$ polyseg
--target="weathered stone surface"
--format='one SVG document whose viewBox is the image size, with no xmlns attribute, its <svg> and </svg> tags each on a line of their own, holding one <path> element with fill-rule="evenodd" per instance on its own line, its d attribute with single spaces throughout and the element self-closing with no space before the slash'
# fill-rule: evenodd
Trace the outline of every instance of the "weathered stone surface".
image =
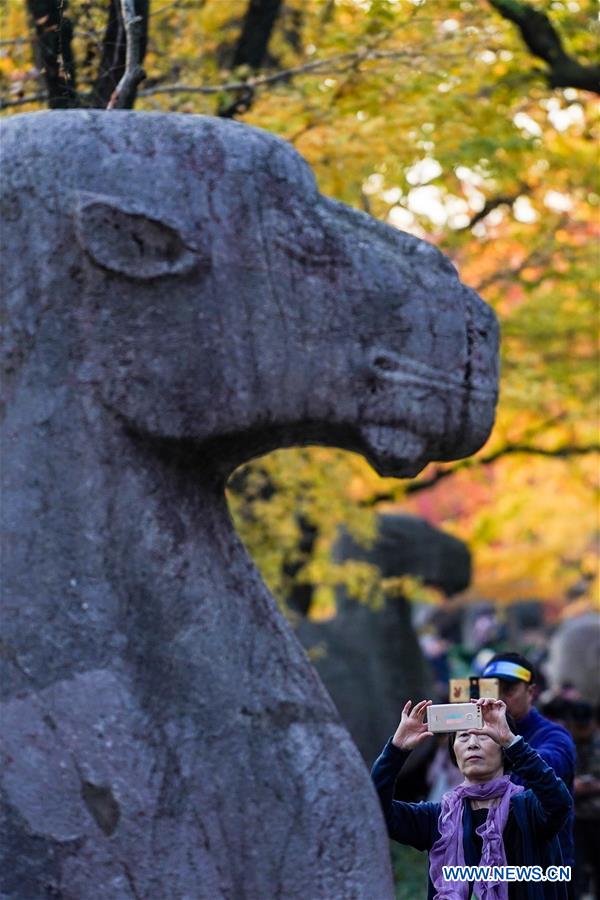
<svg viewBox="0 0 600 900">
<path fill-rule="evenodd" d="M 386 834 L 366 769 L 304 652 L 280 615 L 233 529 L 224 500 L 224 482 L 235 466 L 256 454 L 295 443 L 329 443 L 359 451 L 386 475 L 413 475 L 430 459 L 470 455 L 489 434 L 495 406 L 497 331 L 494 317 L 436 249 L 318 195 L 310 169 L 290 147 L 270 135 L 231 122 L 184 116 L 73 111 L 17 116 L 3 123 L 3 289 L 8 316 L 3 437 L 4 601 L 2 616 L 2 849 L 9 855 L 0 865 L 3 895 L 24 900 L 53 896 L 69 900 L 293 898 L 391 898 Z"/>
<path fill-rule="evenodd" d="M 301 621 L 296 634 L 314 660 L 314 664 L 364 759 L 371 765 L 397 724 L 402 707 L 407 699 L 417 700 L 432 695 L 432 673 L 421 651 L 412 623 L 409 603 L 401 596 L 387 598 L 381 608 L 373 608 L 355 600 L 340 589 L 337 598 L 338 613 L 332 620 L 323 622 Z M 386 514 L 378 518 L 378 537 L 370 548 L 362 547 L 347 534 L 342 535 L 336 549 L 336 558 L 366 560 L 379 568 L 383 579 L 412 574 L 450 594 L 466 588 L 470 581 L 470 552 L 461 541 L 414 516 Z"/>
<path fill-rule="evenodd" d="M 544 669 L 551 689 L 558 692 L 563 685 L 569 683 L 577 689 L 585 700 L 594 704 L 600 703 L 600 681 L 599 677 L 600 659 L 600 615 L 590 612 L 565 621 L 558 627 L 550 642 L 549 655 Z"/>
</svg>

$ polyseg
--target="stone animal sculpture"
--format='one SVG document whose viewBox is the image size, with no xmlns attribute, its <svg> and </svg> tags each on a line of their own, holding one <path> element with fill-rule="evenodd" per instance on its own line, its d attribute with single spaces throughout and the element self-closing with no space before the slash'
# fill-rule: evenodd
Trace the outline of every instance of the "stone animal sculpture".
<svg viewBox="0 0 600 900">
<path fill-rule="evenodd" d="M 190 116 L 72 111 L 18 116 L 3 122 L 4 293 L 7 315 L 2 514 L 6 524 L 1 688 L 2 896 L 9 898 L 251 900 L 393 897 L 386 836 L 366 768 L 301 647 L 280 615 L 233 529 L 223 492 L 227 476 L 243 461 L 277 447 L 317 442 L 361 452 L 385 475 L 412 476 L 431 459 L 451 459 L 475 452 L 491 429 L 496 398 L 497 326 L 493 315 L 436 248 L 319 195 L 310 169 L 292 148 L 269 134 L 233 122 Z"/>
</svg>

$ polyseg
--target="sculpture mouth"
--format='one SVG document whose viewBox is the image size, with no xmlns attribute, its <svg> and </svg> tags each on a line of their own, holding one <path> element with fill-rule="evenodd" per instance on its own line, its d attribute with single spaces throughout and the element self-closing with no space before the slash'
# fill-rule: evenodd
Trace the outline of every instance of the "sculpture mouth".
<svg viewBox="0 0 600 900">
<path fill-rule="evenodd" d="M 374 424 L 367 424 L 360 428 L 360 437 L 363 444 L 366 458 L 381 477 L 416 477 L 429 461 L 426 439 L 416 434 L 407 428 L 398 426 Z"/>
</svg>

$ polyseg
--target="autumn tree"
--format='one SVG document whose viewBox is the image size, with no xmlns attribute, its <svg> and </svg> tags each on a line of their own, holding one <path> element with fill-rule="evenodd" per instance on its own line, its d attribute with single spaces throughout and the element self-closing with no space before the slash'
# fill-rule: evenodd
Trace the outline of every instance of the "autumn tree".
<svg viewBox="0 0 600 900">
<path fill-rule="evenodd" d="M 74 51 L 74 34 L 72 20 L 65 0 L 28 0 L 27 5 L 31 26 L 34 31 L 33 50 L 40 81 L 45 85 L 47 105 L 52 109 L 85 107 L 102 108 L 130 108 L 134 105 L 138 83 L 146 76 L 141 66 L 146 50 L 149 0 L 110 0 L 106 5 L 82 3 L 76 13 L 79 29 L 76 42 L 81 55 L 79 62 Z M 78 90 L 78 78 L 81 74 L 86 80 L 84 90 Z M 99 31 L 100 27 L 105 28 L 101 38 Z"/>
<path fill-rule="evenodd" d="M 137 109 L 227 115 L 276 133 L 292 142 L 313 167 L 321 190 L 393 225 L 433 241 L 454 260 L 464 278 L 497 310 L 503 329 L 502 391 L 496 428 L 487 445 L 472 460 L 432 466 L 409 484 L 377 477 L 362 459 L 330 449 L 304 448 L 274 454 L 246 467 L 233 481 L 230 500 L 241 531 L 272 589 L 282 599 L 296 585 L 315 585 L 315 608 L 330 609 L 334 584 L 344 578 L 357 593 L 367 594 L 374 587 L 368 570 L 334 567 L 329 555 L 340 521 L 362 538 L 373 533 L 373 513 L 379 509 L 399 508 L 416 512 L 467 541 L 475 553 L 475 592 L 508 601 L 530 595 L 558 603 L 590 589 L 598 527 L 592 498 L 597 488 L 597 350 L 594 333 L 598 191 L 593 110 L 598 87 L 597 32 L 590 10 L 582 2 L 525 3 L 514 0 L 226 0 L 176 0 L 150 10 L 144 80 L 137 88 Z M 3 32 L 0 90 L 6 113 L 43 108 L 53 91 L 37 89 L 24 10 L 9 0 Z M 107 6 L 73 1 L 71 6 L 73 74 L 63 58 L 63 80 L 78 97 L 95 97 L 107 47 Z"/>
</svg>

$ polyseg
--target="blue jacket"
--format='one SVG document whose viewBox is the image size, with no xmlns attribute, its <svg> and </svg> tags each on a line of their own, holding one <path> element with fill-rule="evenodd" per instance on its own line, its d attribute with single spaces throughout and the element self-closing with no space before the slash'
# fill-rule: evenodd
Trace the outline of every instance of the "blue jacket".
<svg viewBox="0 0 600 900">
<path fill-rule="evenodd" d="M 572 795 L 576 760 L 576 752 L 574 743 L 568 731 L 557 723 L 552 722 L 539 713 L 536 708 L 532 708 L 525 718 L 516 723 L 515 733 L 522 735 L 526 742 L 537 751 L 542 758 L 564 782 Z M 565 864 L 574 866 L 574 842 L 573 835 L 574 813 L 572 808 L 568 819 L 558 835 Z M 518 776 L 511 773 L 511 780 L 518 784 L 525 784 Z"/>
<path fill-rule="evenodd" d="M 547 867 L 553 865 L 563 865 L 557 834 L 572 808 L 572 799 L 564 784 L 523 739 L 503 751 L 529 789 L 512 797 L 510 806 L 520 835 L 520 854 L 522 865 Z M 428 852 L 440 836 L 438 828 L 440 804 L 431 802 L 409 803 L 393 799 L 396 778 L 409 753 L 395 748 L 390 739 L 374 765 L 371 775 L 380 799 L 390 838 Z M 567 900 L 567 886 L 565 882 L 515 882 L 513 895 L 531 900 Z M 463 812 L 463 846 L 466 865 L 476 865 L 480 862 L 471 836 L 473 831 L 470 804 L 465 802 Z M 432 900 L 435 895 L 433 885 L 429 879 L 428 898 Z"/>
</svg>

